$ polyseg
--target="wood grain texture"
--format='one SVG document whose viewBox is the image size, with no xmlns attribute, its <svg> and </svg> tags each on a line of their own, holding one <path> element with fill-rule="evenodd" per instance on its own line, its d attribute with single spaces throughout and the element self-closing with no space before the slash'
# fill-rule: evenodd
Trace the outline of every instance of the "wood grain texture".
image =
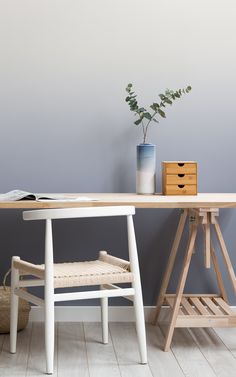
<svg viewBox="0 0 236 377">
<path fill-rule="evenodd" d="M 189 377 L 213 377 L 217 376 L 210 365 L 205 357 L 200 350 L 198 346 L 187 329 L 176 329 L 173 336 L 171 349 L 185 375 Z M 161 326 L 161 329 L 165 335 L 167 330 L 167 326 Z"/>
<path fill-rule="evenodd" d="M 29 324 L 25 330 L 18 333 L 17 348 L 17 352 L 14 354 L 10 354 L 9 350 L 10 348 L 9 335 L 5 336 L 3 344 L 2 351 L 0 355 L 0 376 L 3 377 L 25 376 L 26 374 L 28 363 L 28 357 L 30 346 L 31 335 L 32 329 L 32 324 Z"/>
<path fill-rule="evenodd" d="M 58 333 L 57 331 L 58 338 L 57 347 L 58 345 L 57 371 L 58 377 L 68 376 L 68 371 L 70 377 L 89 377 L 88 365 L 87 354 L 84 331 L 83 324 L 81 323 L 58 323 Z"/>
<path fill-rule="evenodd" d="M 89 377 L 119 377 L 121 376 L 117 360 L 109 332 L 108 337 L 108 344 L 102 344 L 102 330 L 101 323 L 85 323 L 84 328 L 86 344 L 87 356 L 89 372 Z"/>
<path fill-rule="evenodd" d="M 149 366 L 154 377 L 168 377 L 172 376 L 177 377 L 183 377 L 184 375 L 183 371 L 182 371 L 178 362 L 172 352 L 173 351 L 167 352 L 163 352 L 163 348 L 164 338 L 160 328 L 149 324 L 146 325 L 147 340 L 148 356 L 148 360 Z"/>
<path fill-rule="evenodd" d="M 191 329 L 190 332 L 192 337 L 211 366 L 215 373 L 219 377 L 235 377 L 236 369 L 236 360 L 230 352 L 229 352 L 224 344 L 212 329 Z"/>
<path fill-rule="evenodd" d="M 197 174 L 197 164 L 196 162 L 178 161 L 172 161 L 170 162 L 163 162 L 163 169 L 166 175 L 167 174 Z"/>
<path fill-rule="evenodd" d="M 5 334 L 0 334 L 0 356 L 1 354 L 3 345 L 5 336 Z"/>
<path fill-rule="evenodd" d="M 167 335 L 165 342 L 164 350 L 167 351 L 169 350 L 174 330 L 176 321 L 178 316 L 179 309 L 184 288 L 188 272 L 194 246 L 197 233 L 197 226 L 193 225 L 192 233 L 189 240 L 186 250 L 182 267 L 182 271 L 181 271 L 176 292 L 176 296 L 174 300 L 174 303 L 171 318 L 170 325 L 169 323 Z"/>
<path fill-rule="evenodd" d="M 32 331 L 28 359 L 28 363 L 26 375 L 28 377 L 33 377 L 45 375 L 46 362 L 45 359 L 45 351 L 44 328 L 44 322 L 36 322 L 32 324 Z M 55 351 L 54 355 L 55 373 L 57 376 L 57 325 L 56 323 L 55 334 Z M 17 347 L 19 346 L 17 342 Z"/>
<path fill-rule="evenodd" d="M 166 268 L 162 282 L 158 298 L 156 304 L 156 308 L 154 309 L 153 320 L 152 319 L 153 324 L 156 324 L 163 302 L 168 286 L 171 275 L 174 265 L 181 238 L 182 236 L 188 212 L 189 211 L 185 210 L 181 214 L 176 233 L 170 254 L 168 260 Z"/>
<path fill-rule="evenodd" d="M 164 190 L 165 195 L 196 195 L 197 193 L 197 189 L 196 185 L 188 184 L 172 184 L 170 185 L 166 185 L 165 188 L 165 192 Z"/>
<path fill-rule="evenodd" d="M 143 365 L 139 364 L 140 356 L 139 356 L 136 331 L 133 323 L 110 323 L 110 328 L 112 340 L 119 366 L 122 377 L 152 377 L 152 374 L 149 365 Z"/>
<path fill-rule="evenodd" d="M 68 195 L 68 198 L 83 196 L 90 197 L 91 201 L 82 202 L 74 201 L 48 201 L 42 202 L 32 201 L 0 202 L 0 208 L 42 209 L 45 208 L 66 208 L 96 206 L 127 205 L 132 205 L 138 208 L 214 208 L 236 208 L 236 193 L 200 193 L 195 196 L 165 196 L 160 194 L 148 195 L 140 195 L 132 193 L 77 193 L 73 194 L 62 194 L 64 195 Z M 97 199 L 95 202 L 93 199 Z"/>
<path fill-rule="evenodd" d="M 172 175 L 166 175 L 166 183 L 167 185 L 184 184 L 188 184 L 193 185 L 197 183 L 197 179 L 196 175 L 192 174 L 188 175 L 189 174 L 174 174 Z"/>
<path fill-rule="evenodd" d="M 227 348 L 233 355 L 236 359 L 236 329 L 234 328 L 230 329 L 226 328 L 216 328 L 218 329 L 213 329 L 225 345 Z"/>
<path fill-rule="evenodd" d="M 111 336 L 109 333 L 109 344 L 104 346 L 101 342 L 101 323 L 59 323 L 56 331 L 55 358 L 55 368 L 53 376 L 58 377 L 68 377 L 72 376 L 87 377 L 166 377 L 187 377 L 231 377 L 235 375 L 236 365 L 236 329 L 195 329 L 190 331 L 186 329 L 177 329 L 174 334 L 171 352 L 162 352 L 164 326 L 158 327 L 147 324 L 148 365 L 141 365 L 137 362 L 139 358 L 135 328 L 133 323 L 111 323 Z M 9 335 L 0 335 L 0 377 L 22 377 L 45 376 L 45 360 L 43 323 L 34 323 L 18 334 L 17 354 L 13 355 L 9 354 Z M 160 317 L 166 317 L 166 313 L 162 310 Z M 3 345 L 3 351 L 1 354 L 1 345 Z"/>
</svg>

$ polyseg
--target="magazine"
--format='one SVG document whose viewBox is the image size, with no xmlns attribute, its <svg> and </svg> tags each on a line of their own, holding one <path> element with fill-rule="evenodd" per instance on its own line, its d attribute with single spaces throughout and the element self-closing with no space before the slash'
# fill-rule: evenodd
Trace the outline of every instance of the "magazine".
<svg viewBox="0 0 236 377">
<path fill-rule="evenodd" d="M 16 189 L 18 190 L 13 190 L 3 194 L 0 194 L 0 201 L 17 201 L 24 200 L 45 201 L 55 200 L 60 201 L 93 201 L 98 199 L 96 199 L 84 196 L 76 196 L 72 197 L 71 194 L 59 194 L 37 194 L 25 191 L 20 190 Z"/>
</svg>

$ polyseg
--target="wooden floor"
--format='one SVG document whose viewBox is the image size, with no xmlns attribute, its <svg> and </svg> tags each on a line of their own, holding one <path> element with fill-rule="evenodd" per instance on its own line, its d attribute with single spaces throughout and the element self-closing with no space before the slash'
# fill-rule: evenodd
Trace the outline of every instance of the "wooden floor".
<svg viewBox="0 0 236 377">
<path fill-rule="evenodd" d="M 101 345 L 101 328 L 99 323 L 57 323 L 56 328 L 55 370 L 54 376 L 63 377 L 162 377 L 175 377 L 188 376 L 211 377 L 215 376 L 226 377 L 236 377 L 236 329 L 176 329 L 174 334 L 171 351 L 166 353 L 162 351 L 164 327 L 155 327 L 147 324 L 148 365 L 140 365 L 136 339 L 134 323 L 110 323 L 109 345 Z M 15 376 L 21 377 L 30 376 L 43 376 L 45 368 L 43 327 L 42 323 L 30 323 L 26 329 L 18 334 L 18 349 L 15 355 L 9 354 L 9 335 L 0 335 L 0 377 Z"/>
</svg>

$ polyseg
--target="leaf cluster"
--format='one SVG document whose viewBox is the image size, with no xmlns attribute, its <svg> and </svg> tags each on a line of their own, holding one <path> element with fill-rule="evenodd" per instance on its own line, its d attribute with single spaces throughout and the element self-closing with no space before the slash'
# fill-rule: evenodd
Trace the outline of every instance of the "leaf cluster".
<svg viewBox="0 0 236 377">
<path fill-rule="evenodd" d="M 140 107 L 137 100 L 137 96 L 134 91 L 132 83 L 129 83 L 126 88 L 126 91 L 128 94 L 125 100 L 128 104 L 131 111 L 139 118 L 134 121 L 134 124 L 138 126 L 138 125 L 142 124 L 143 134 L 143 142 L 145 143 L 147 135 L 147 131 L 150 123 L 152 122 L 159 123 L 157 117 L 166 118 L 165 109 L 167 105 L 172 105 L 175 100 L 181 98 L 182 95 L 190 92 L 192 88 L 188 85 L 186 88 L 175 90 L 166 89 L 164 93 L 159 94 L 160 100 L 152 103 L 149 107 L 152 111 L 148 111 L 145 107 Z"/>
</svg>

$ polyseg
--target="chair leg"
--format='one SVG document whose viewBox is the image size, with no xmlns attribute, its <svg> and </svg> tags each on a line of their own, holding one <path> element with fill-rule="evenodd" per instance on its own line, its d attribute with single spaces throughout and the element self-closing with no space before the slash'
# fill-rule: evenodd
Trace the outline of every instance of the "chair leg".
<svg viewBox="0 0 236 377">
<path fill-rule="evenodd" d="M 101 298 L 101 310 L 102 328 L 102 340 L 104 344 L 107 344 L 108 342 L 108 297 L 103 297 L 105 298 Z"/>
<path fill-rule="evenodd" d="M 11 274 L 11 294 L 10 298 L 11 302 L 10 309 L 10 352 L 12 353 L 16 353 L 17 330 L 18 322 L 18 308 L 19 298 L 18 296 L 14 294 L 14 289 L 18 287 L 19 277 L 19 271 L 13 267 L 13 262 L 20 259 L 19 257 L 13 257 L 12 259 Z"/>
<path fill-rule="evenodd" d="M 134 301 L 134 305 L 136 324 L 136 328 L 138 340 L 140 356 L 141 360 L 141 364 L 146 364 L 147 362 L 147 357 L 146 340 L 145 319 L 144 317 L 143 302 L 141 289 L 137 289 L 135 290 Z"/>
<path fill-rule="evenodd" d="M 141 364 L 147 364 L 146 336 L 145 323 L 142 294 L 139 266 L 137 250 L 136 241 L 133 222 L 132 216 L 127 216 L 128 243 L 129 254 L 130 260 L 130 268 L 134 275 L 134 281 L 132 282 L 132 286 L 134 289 L 134 306 L 136 321 L 136 327 L 139 347 L 141 362 Z"/>
<path fill-rule="evenodd" d="M 45 342 L 46 362 L 46 373 L 49 374 L 53 374 L 54 349 L 54 325 L 55 327 L 54 320 L 54 303 L 53 298 L 52 296 L 50 300 L 45 294 Z"/>
<path fill-rule="evenodd" d="M 44 306 L 45 314 L 45 340 L 46 362 L 46 374 L 53 374 L 54 350 L 54 325 L 55 327 L 54 320 L 54 282 L 53 275 L 54 277 L 53 256 L 52 228 L 51 220 L 46 220 L 45 246 L 45 296 L 45 308 Z"/>
</svg>

